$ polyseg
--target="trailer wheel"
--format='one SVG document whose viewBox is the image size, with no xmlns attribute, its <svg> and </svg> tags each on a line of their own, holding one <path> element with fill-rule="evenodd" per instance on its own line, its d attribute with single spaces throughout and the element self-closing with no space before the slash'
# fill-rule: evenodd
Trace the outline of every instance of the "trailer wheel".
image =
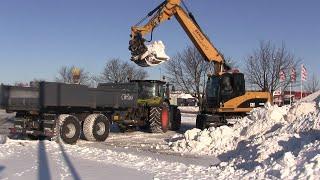
<svg viewBox="0 0 320 180">
<path fill-rule="evenodd" d="M 85 138 L 89 141 L 105 141 L 107 138 L 109 134 L 110 128 L 110 123 L 108 119 L 105 115 L 101 114 L 90 114 L 85 120 L 83 126 L 83 131 Z"/>
<path fill-rule="evenodd" d="M 169 125 L 169 106 L 168 104 L 164 102 L 160 107 L 151 107 L 149 117 L 149 126 L 152 133 L 163 133 L 167 132 Z"/>
<path fill-rule="evenodd" d="M 54 133 L 58 136 L 57 138 L 58 142 L 62 142 L 61 141 L 67 144 L 75 144 L 80 137 L 81 131 L 81 126 L 79 121 L 77 118 L 77 117 L 70 115 L 60 115 L 58 118 L 55 129 L 56 132 Z"/>
<path fill-rule="evenodd" d="M 174 114 L 173 122 L 171 122 L 171 130 L 176 131 L 178 131 L 180 129 L 181 125 L 181 111 L 178 109 L 177 109 Z"/>
</svg>

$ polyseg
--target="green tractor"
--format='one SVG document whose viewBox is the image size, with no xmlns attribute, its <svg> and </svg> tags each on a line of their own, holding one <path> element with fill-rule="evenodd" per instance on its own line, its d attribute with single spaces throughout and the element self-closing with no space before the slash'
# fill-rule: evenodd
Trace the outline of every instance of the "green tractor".
<svg viewBox="0 0 320 180">
<path fill-rule="evenodd" d="M 126 131 L 130 129 L 134 128 L 138 126 L 141 129 L 149 131 L 153 133 L 161 133 L 170 130 L 176 131 L 180 129 L 181 123 L 181 114 L 179 109 L 174 105 L 170 105 L 170 98 L 169 85 L 163 81 L 155 80 L 134 80 L 129 82 L 127 88 L 126 88 L 128 92 L 132 91 L 134 93 L 128 93 L 128 96 L 132 96 L 132 100 L 134 101 L 134 105 L 130 108 L 125 111 L 120 112 L 116 112 L 113 116 L 113 121 L 118 123 L 121 131 Z"/>
</svg>

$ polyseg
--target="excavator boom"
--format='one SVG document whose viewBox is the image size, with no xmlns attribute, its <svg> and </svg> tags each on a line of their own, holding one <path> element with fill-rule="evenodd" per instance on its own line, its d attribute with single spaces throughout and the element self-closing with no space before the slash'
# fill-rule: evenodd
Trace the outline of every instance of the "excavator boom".
<svg viewBox="0 0 320 180">
<path fill-rule="evenodd" d="M 158 42 L 154 44 L 145 44 L 144 36 L 150 33 L 152 34 L 153 30 L 163 22 L 170 19 L 171 17 L 175 17 L 195 46 L 206 61 L 213 62 L 215 66 L 215 71 L 213 75 L 208 76 L 206 87 L 206 97 L 196 121 L 196 128 L 203 129 L 212 125 L 216 127 L 223 125 L 228 125 L 227 118 L 233 118 L 239 116 L 244 116 L 254 108 L 263 106 L 266 102 L 271 102 L 271 96 L 269 92 L 247 92 L 245 89 L 245 81 L 244 74 L 239 72 L 230 71 L 223 57 L 210 41 L 187 8 L 182 8 L 180 4 L 184 5 L 183 0 L 166 0 L 149 13 L 146 19 L 149 18 L 149 21 L 145 24 L 141 26 L 139 23 L 131 28 L 131 39 L 129 43 L 129 48 L 131 51 L 133 61 L 141 66 L 153 66 L 164 62 L 169 59 L 164 52 L 164 47 L 162 43 Z"/>
<path fill-rule="evenodd" d="M 131 39 L 129 43 L 129 48 L 131 52 L 132 56 L 132 60 L 138 64 L 138 65 L 145 64 L 144 62 L 149 60 L 151 55 L 153 60 L 157 59 L 155 53 L 150 52 L 145 44 L 146 41 L 143 37 L 148 34 L 153 32 L 153 31 L 158 25 L 174 16 L 177 20 L 193 43 L 199 51 L 205 60 L 210 62 L 214 62 L 216 66 L 216 73 L 221 73 L 226 66 L 223 56 L 219 52 L 214 46 L 203 32 L 195 20 L 192 14 L 187 12 L 181 6 L 181 0 L 166 0 L 148 14 L 149 20 L 147 23 L 141 26 L 137 25 L 131 28 Z M 162 60 L 159 64 L 166 60 Z"/>
</svg>

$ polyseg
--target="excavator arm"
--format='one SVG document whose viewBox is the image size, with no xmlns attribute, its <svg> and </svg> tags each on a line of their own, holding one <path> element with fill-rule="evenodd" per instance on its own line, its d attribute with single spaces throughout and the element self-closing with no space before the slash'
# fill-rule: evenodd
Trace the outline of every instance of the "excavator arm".
<svg viewBox="0 0 320 180">
<path fill-rule="evenodd" d="M 131 39 L 129 43 L 129 48 L 133 58 L 131 59 L 139 65 L 142 63 L 140 62 L 148 61 L 149 56 L 153 56 L 153 60 L 158 58 L 148 52 L 148 48 L 145 44 L 146 41 L 143 37 L 148 34 L 153 32 L 154 29 L 163 22 L 169 19 L 174 16 L 177 20 L 193 43 L 206 61 L 213 62 L 215 63 L 215 68 L 216 74 L 221 74 L 224 69 L 228 67 L 226 65 L 223 57 L 210 41 L 206 35 L 203 32 L 191 13 L 187 13 L 180 5 L 182 0 L 166 0 L 148 14 L 147 19 L 149 16 L 150 20 L 146 24 L 141 26 L 137 25 L 131 28 Z"/>
</svg>

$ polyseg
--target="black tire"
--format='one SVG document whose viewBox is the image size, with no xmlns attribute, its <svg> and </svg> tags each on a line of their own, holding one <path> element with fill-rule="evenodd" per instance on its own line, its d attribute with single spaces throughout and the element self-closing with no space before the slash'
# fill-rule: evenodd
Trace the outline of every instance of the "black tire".
<svg viewBox="0 0 320 180">
<path fill-rule="evenodd" d="M 161 108 L 159 107 L 151 107 L 150 109 L 149 120 L 148 118 L 149 123 L 149 127 L 151 132 L 154 133 L 162 133 L 163 131 L 162 132 L 161 119 Z"/>
<path fill-rule="evenodd" d="M 181 111 L 178 109 L 177 109 L 174 114 L 173 121 L 171 123 L 171 130 L 176 131 L 180 130 L 181 126 Z"/>
<path fill-rule="evenodd" d="M 196 123 L 196 128 L 201 129 L 202 130 L 206 128 L 206 119 L 205 115 L 199 114 L 198 116 L 197 114 Z"/>
<path fill-rule="evenodd" d="M 68 144 L 75 144 L 80 137 L 81 131 L 81 126 L 79 121 L 75 116 L 69 115 L 60 115 L 57 120 L 56 123 L 55 131 L 56 139 L 58 142 L 62 142 Z"/>
<path fill-rule="evenodd" d="M 28 134 L 27 135 L 27 139 L 32 140 L 39 140 L 39 137 L 34 135 Z"/>
<path fill-rule="evenodd" d="M 83 124 L 83 131 L 85 138 L 89 141 L 97 141 L 102 142 L 100 141 L 105 141 L 109 135 L 110 129 L 110 123 L 108 119 L 105 115 L 101 114 L 90 114 L 85 120 Z"/>
<path fill-rule="evenodd" d="M 149 119 L 149 123 L 150 131 L 153 133 L 164 133 L 168 131 L 169 127 L 169 107 L 168 103 L 164 102 L 163 103 L 160 107 L 152 107 L 150 108 Z M 168 111 L 166 112 L 168 113 L 166 118 L 167 118 L 166 124 L 163 124 L 162 115 L 162 111 L 164 110 Z"/>
</svg>

